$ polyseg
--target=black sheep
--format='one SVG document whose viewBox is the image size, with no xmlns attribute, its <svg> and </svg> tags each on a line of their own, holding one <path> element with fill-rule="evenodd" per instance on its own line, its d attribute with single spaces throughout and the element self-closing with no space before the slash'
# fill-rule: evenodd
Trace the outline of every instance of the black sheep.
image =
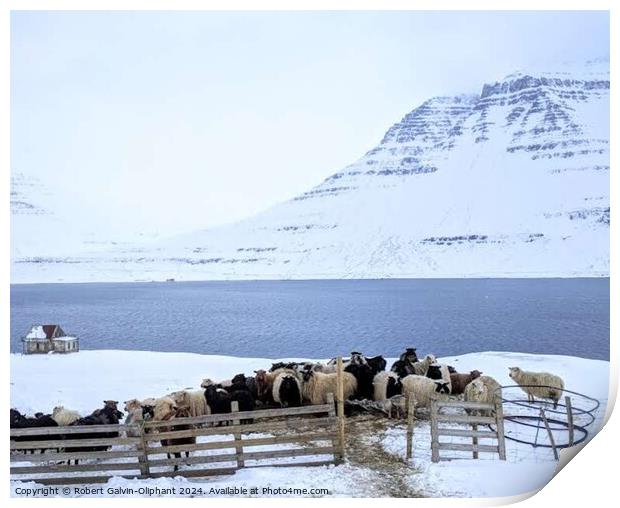
<svg viewBox="0 0 620 508">
<path fill-rule="evenodd" d="M 416 348 L 406 348 L 405 352 L 400 355 L 399 360 L 399 361 L 408 362 L 411 364 L 415 363 L 419 360 L 418 359 L 416 352 Z"/>
<path fill-rule="evenodd" d="M 396 395 L 402 395 L 402 384 L 400 379 L 395 379 L 390 376 L 387 381 L 386 394 L 386 398 L 388 399 Z"/>
<path fill-rule="evenodd" d="M 254 377 L 247 377 L 241 373 L 233 377 L 231 382 L 231 386 L 227 388 L 227 392 L 231 393 L 235 391 L 242 390 L 248 391 L 251 395 L 253 399 L 258 399 L 258 392 L 256 380 Z"/>
<path fill-rule="evenodd" d="M 214 385 L 210 385 L 205 390 L 205 396 L 207 403 L 211 409 L 211 414 L 225 414 L 231 412 L 231 404 L 230 406 L 231 399 L 230 394 L 225 390 L 218 388 Z"/>
<path fill-rule="evenodd" d="M 231 385 L 225 388 L 230 394 L 234 391 L 241 390 L 249 390 L 246 383 L 247 379 L 243 372 L 234 376 L 231 381 Z"/>
<path fill-rule="evenodd" d="M 272 366 L 269 370 L 269 372 L 274 372 L 275 370 L 283 368 L 288 369 L 295 370 L 298 366 L 302 365 L 301 363 L 297 362 L 277 362 L 272 364 Z"/>
<path fill-rule="evenodd" d="M 249 411 L 253 411 L 255 408 L 255 401 L 250 392 L 246 389 L 242 389 L 234 391 L 230 394 L 231 402 L 235 400 L 238 404 L 238 408 L 240 412 Z M 240 420 L 240 424 L 253 423 L 253 419 L 244 419 Z"/>
<path fill-rule="evenodd" d="M 116 409 L 114 405 L 109 404 L 110 401 L 104 401 L 105 405 L 102 409 L 95 410 L 91 415 L 81 418 L 72 423 L 71 426 L 117 425 L 124 414 Z M 118 430 L 109 432 L 91 432 L 71 434 L 63 436 L 64 439 L 69 440 L 115 438 L 119 436 Z M 90 452 L 108 450 L 112 445 L 84 446 L 78 446 L 68 445 L 63 448 L 69 452 Z M 76 466 L 79 459 L 75 459 Z"/>
<path fill-rule="evenodd" d="M 21 420 L 26 417 L 25 416 L 21 414 L 18 410 L 10 408 L 10 428 L 18 428 L 13 426 L 17 424 Z"/>
<path fill-rule="evenodd" d="M 143 405 L 142 408 L 142 414 L 143 420 L 148 420 L 153 418 L 154 416 L 154 406 L 150 405 Z"/>
<path fill-rule="evenodd" d="M 427 377 L 434 380 L 441 380 L 443 377 L 441 370 L 441 365 L 429 365 L 429 367 L 426 376 Z"/>
<path fill-rule="evenodd" d="M 282 407 L 297 407 L 301 405 L 302 396 L 300 388 L 299 381 L 291 374 L 284 375 L 281 375 L 279 385 L 277 388 L 279 402 Z"/>
<path fill-rule="evenodd" d="M 40 413 L 34 418 L 24 416 L 18 410 L 10 409 L 10 429 L 23 429 L 45 427 L 58 427 L 57 423 L 51 416 Z M 12 440 L 17 442 L 28 441 L 43 441 L 61 439 L 61 436 L 48 434 L 46 435 L 41 435 L 19 436 L 13 437 Z M 24 453 L 34 453 L 37 449 L 31 449 L 29 450 L 24 450 Z M 39 449 L 42 453 L 46 451 L 46 449 Z"/>
<path fill-rule="evenodd" d="M 350 358 L 348 361 L 350 365 L 367 365 L 367 362 L 368 364 L 366 357 L 360 352 L 355 351 L 351 352 Z"/>
<path fill-rule="evenodd" d="M 371 368 L 374 375 L 380 372 L 385 370 L 387 363 L 383 356 L 379 355 L 371 358 L 367 358 L 367 363 Z"/>
<path fill-rule="evenodd" d="M 374 376 L 372 369 L 368 364 L 363 364 L 351 363 L 343 370 L 352 374 L 356 378 L 358 385 L 356 397 L 358 399 L 364 399 L 373 400 L 374 390 L 373 382 Z"/>
<path fill-rule="evenodd" d="M 449 384 L 441 381 L 435 381 L 436 386 L 435 391 L 437 393 L 450 395 L 450 388 Z"/>
<path fill-rule="evenodd" d="M 256 380 L 257 379 L 253 376 L 249 376 L 251 377 L 246 377 L 246 386 L 248 390 L 252 396 L 255 400 L 255 402 L 258 398 L 258 388 Z"/>
<path fill-rule="evenodd" d="M 391 371 L 396 373 L 399 378 L 403 378 L 408 375 L 415 374 L 415 371 L 412 365 L 408 361 L 398 360 L 391 366 Z"/>
</svg>

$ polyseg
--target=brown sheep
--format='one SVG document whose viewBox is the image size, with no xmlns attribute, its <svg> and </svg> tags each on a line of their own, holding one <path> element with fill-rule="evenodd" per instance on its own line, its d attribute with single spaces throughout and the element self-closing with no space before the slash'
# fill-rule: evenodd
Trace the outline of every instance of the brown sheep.
<svg viewBox="0 0 620 508">
<path fill-rule="evenodd" d="M 456 373 L 450 374 L 451 386 L 451 394 L 456 395 L 463 394 L 467 385 L 475 379 L 479 378 L 482 374 L 482 372 L 477 370 L 473 370 L 468 374 L 460 373 Z"/>
<path fill-rule="evenodd" d="M 273 404 L 275 403 L 273 395 L 273 384 L 275 379 L 282 373 L 288 374 L 292 376 L 296 379 L 301 382 L 300 375 L 293 370 L 286 368 L 278 368 L 270 373 L 262 369 L 254 371 L 255 375 L 257 390 L 257 398 L 262 402 L 268 404 Z"/>
</svg>

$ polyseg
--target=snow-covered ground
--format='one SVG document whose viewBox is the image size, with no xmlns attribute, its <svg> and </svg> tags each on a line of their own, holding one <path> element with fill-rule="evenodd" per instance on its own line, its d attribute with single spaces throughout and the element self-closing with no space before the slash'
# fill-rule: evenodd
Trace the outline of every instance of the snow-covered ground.
<svg viewBox="0 0 620 508">
<path fill-rule="evenodd" d="M 431 464 L 429 425 L 423 418 L 416 422 L 414 433 L 414 459 L 408 463 L 404 458 L 406 437 L 404 424 L 377 417 L 348 419 L 347 462 L 338 466 L 241 469 L 235 475 L 201 480 L 188 480 L 181 477 L 146 480 L 113 479 L 103 486 L 103 496 L 111 495 L 108 488 L 171 487 L 201 487 L 206 495 L 219 495 L 214 489 L 232 487 L 327 488 L 332 496 L 374 496 L 397 495 L 443 496 L 511 496 L 539 489 L 553 477 L 556 463 L 549 448 L 537 448 L 507 440 L 507 462 L 482 455 L 480 460 L 462 458 Z M 106 399 L 122 400 L 162 395 L 181 388 L 197 388 L 203 378 L 224 379 L 240 372 L 251 374 L 254 369 L 269 367 L 274 360 L 179 353 L 100 350 L 67 355 L 11 355 L 11 407 L 29 414 L 39 411 L 49 412 L 59 404 L 88 414 Z M 477 368 L 494 377 L 503 385 L 513 385 L 508 375 L 508 367 L 519 366 L 525 369 L 550 371 L 563 376 L 567 389 L 602 401 L 596 420 L 588 429 L 591 435 L 600 428 L 604 417 L 608 394 L 609 362 L 564 356 L 550 356 L 494 352 L 483 352 L 439 359 L 463 372 Z M 12 494 L 18 488 L 34 487 L 30 482 L 12 482 Z M 381 456 L 381 461 L 359 458 L 370 451 L 373 457 Z M 525 431 L 507 426 L 507 434 Z"/>
</svg>

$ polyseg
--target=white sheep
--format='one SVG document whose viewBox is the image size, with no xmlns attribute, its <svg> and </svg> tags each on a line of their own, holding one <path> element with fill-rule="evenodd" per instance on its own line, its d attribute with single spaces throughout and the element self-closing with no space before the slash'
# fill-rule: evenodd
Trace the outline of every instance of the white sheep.
<svg viewBox="0 0 620 508">
<path fill-rule="evenodd" d="M 436 357 L 431 354 L 427 354 L 423 360 L 413 363 L 412 365 L 415 375 L 426 376 L 430 365 L 436 363 Z"/>
<path fill-rule="evenodd" d="M 332 373 L 336 372 L 337 368 L 336 364 L 330 365 L 326 365 L 320 362 L 315 362 L 317 363 L 312 364 L 311 370 L 317 372 L 328 373 Z"/>
<path fill-rule="evenodd" d="M 562 378 L 556 375 L 545 372 L 538 372 L 524 371 L 517 367 L 509 367 L 509 375 L 520 387 L 528 396 L 528 401 L 533 403 L 535 397 L 543 399 L 551 399 L 554 403 L 554 408 L 556 408 L 559 400 L 562 396 L 564 388 L 564 382 Z"/>
<path fill-rule="evenodd" d="M 464 390 L 464 401 L 494 404 L 502 401 L 502 394 L 501 385 L 493 378 L 489 376 L 480 376 L 467 384 Z M 492 411 L 482 410 L 476 410 L 466 409 L 467 413 L 477 415 L 488 416 L 492 416 Z"/>
<path fill-rule="evenodd" d="M 127 411 L 127 415 L 124 422 L 125 425 L 134 425 L 141 426 L 144 420 L 143 408 L 139 405 L 139 401 L 134 399 L 131 401 L 126 401 L 125 410 Z M 130 428 L 125 433 L 125 437 L 140 437 L 141 433 L 140 429 Z M 137 407 L 133 403 L 134 401 L 138 403 Z"/>
<path fill-rule="evenodd" d="M 161 421 L 168 420 L 175 417 L 178 407 L 176 403 L 173 398 L 167 396 L 161 397 L 155 400 L 155 403 L 153 407 L 153 415 L 152 420 L 157 421 Z"/>
<path fill-rule="evenodd" d="M 391 379 L 394 387 L 396 387 L 396 392 L 400 387 L 400 391 L 402 391 L 402 386 L 399 379 L 398 375 L 394 372 L 390 371 L 383 371 L 376 374 L 373 379 L 373 387 L 374 391 L 373 400 L 378 401 L 382 401 L 387 399 L 388 383 Z"/>
<path fill-rule="evenodd" d="M 301 405 L 302 401 L 302 384 L 299 376 L 295 371 L 288 369 L 280 369 L 269 374 L 275 374 L 272 383 L 272 396 L 274 401 L 284 407 Z M 295 400 L 292 399 L 293 395 L 292 393 L 285 394 L 291 399 L 284 400 L 282 399 L 281 386 L 285 379 L 292 379 L 297 387 L 298 395 L 294 394 Z M 300 398 L 297 400 L 297 395 Z"/>
<path fill-rule="evenodd" d="M 184 406 L 189 407 L 189 413 L 191 417 L 207 415 L 211 414 L 211 409 L 207 403 L 204 391 L 200 390 L 194 390 L 190 391 L 184 390 L 174 392 L 169 395 L 179 407 Z"/>
<path fill-rule="evenodd" d="M 135 409 L 139 408 L 143 409 L 145 406 L 149 406 L 154 407 L 158 399 L 150 397 L 152 398 L 148 398 L 141 400 L 135 399 L 131 399 L 123 402 L 125 403 L 124 410 L 129 412 Z"/>
<path fill-rule="evenodd" d="M 82 417 L 77 411 L 67 409 L 62 406 L 58 406 L 53 408 L 52 417 L 56 423 L 60 426 L 66 426 L 70 425 Z"/>
<path fill-rule="evenodd" d="M 313 404 L 327 404 L 327 394 L 332 393 L 335 401 L 337 398 L 337 373 L 331 373 L 313 372 L 312 371 L 304 373 L 303 386 L 303 398 Z M 342 372 L 343 393 L 344 401 L 355 395 L 357 388 L 357 381 L 354 375 L 348 372 Z"/>
<path fill-rule="evenodd" d="M 424 376 L 416 375 L 409 375 L 402 379 L 403 390 L 403 394 L 407 400 L 412 393 L 415 400 L 416 408 L 426 408 L 430 407 L 430 403 L 433 396 L 440 398 L 446 398 L 449 392 L 442 380 L 437 381 Z"/>
<path fill-rule="evenodd" d="M 142 403 L 137 399 L 129 399 L 131 400 L 124 401 L 124 411 L 129 412 L 130 412 L 137 409 L 142 409 Z"/>
<path fill-rule="evenodd" d="M 426 376 L 436 381 L 443 383 L 447 386 L 448 393 L 452 393 L 452 385 L 449 368 L 447 365 L 434 363 L 429 365 Z"/>
<path fill-rule="evenodd" d="M 216 383 L 212 380 L 209 378 L 204 378 L 201 383 L 201 388 L 206 388 L 211 385 L 217 385 L 220 387 L 224 388 L 228 388 L 232 386 L 232 380 L 230 379 L 223 380 L 217 383 Z"/>
</svg>

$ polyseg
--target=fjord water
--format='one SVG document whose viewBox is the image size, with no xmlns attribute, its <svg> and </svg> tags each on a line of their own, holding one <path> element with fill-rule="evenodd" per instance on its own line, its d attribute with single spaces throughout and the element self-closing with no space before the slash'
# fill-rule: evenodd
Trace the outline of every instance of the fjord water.
<svg viewBox="0 0 620 508">
<path fill-rule="evenodd" d="M 11 285 L 11 352 L 21 352 L 20 337 L 26 334 L 32 324 L 57 323 L 68 333 L 80 336 L 82 349 L 109 349 L 175 351 L 267 358 L 300 357 L 326 358 L 356 350 L 371 355 L 397 356 L 405 346 L 417 347 L 419 354 L 454 355 L 475 351 L 506 351 L 567 355 L 609 360 L 609 278 L 575 278 L 571 279 L 433 279 L 195 282 L 56 284 Z"/>
</svg>

